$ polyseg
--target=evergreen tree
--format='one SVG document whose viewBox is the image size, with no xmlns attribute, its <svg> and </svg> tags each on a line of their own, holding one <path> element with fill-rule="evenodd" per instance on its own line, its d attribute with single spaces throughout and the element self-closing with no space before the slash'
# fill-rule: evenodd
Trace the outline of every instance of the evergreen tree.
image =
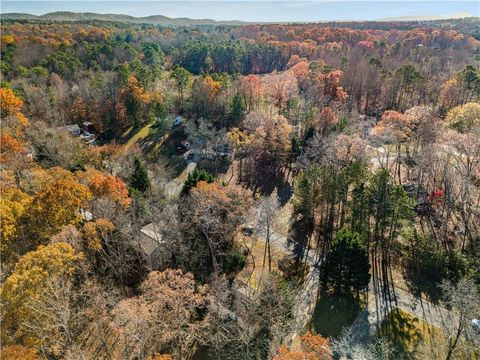
<svg viewBox="0 0 480 360">
<path fill-rule="evenodd" d="M 196 186 L 197 183 L 201 181 L 205 181 L 211 184 L 214 180 L 214 176 L 206 170 L 204 169 L 200 169 L 196 168 L 193 172 L 189 173 L 186 180 L 185 181 L 184 186 L 182 190 L 182 194 L 188 194 L 192 188 Z"/>
<path fill-rule="evenodd" d="M 143 193 L 148 190 L 150 186 L 150 182 L 147 171 L 145 166 L 137 156 L 135 156 L 134 161 L 134 168 L 131 179 L 130 186 L 140 192 Z"/>
<path fill-rule="evenodd" d="M 332 289 L 337 293 L 349 293 L 352 289 L 358 292 L 367 287 L 370 279 L 369 268 L 370 270 L 370 264 L 367 250 L 359 234 L 346 229 L 337 232 L 335 239 L 330 250 L 321 266 L 320 273 L 322 286 L 326 289 Z"/>
<path fill-rule="evenodd" d="M 230 125 L 234 127 L 238 125 L 243 118 L 243 117 L 245 113 L 245 103 L 243 97 L 238 91 L 234 96 L 232 100 L 232 102 L 230 114 Z"/>
</svg>

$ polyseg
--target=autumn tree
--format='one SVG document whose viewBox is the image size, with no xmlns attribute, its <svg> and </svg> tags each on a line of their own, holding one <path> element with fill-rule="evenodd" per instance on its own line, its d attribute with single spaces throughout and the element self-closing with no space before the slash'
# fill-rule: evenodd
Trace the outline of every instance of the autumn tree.
<svg viewBox="0 0 480 360">
<path fill-rule="evenodd" d="M 94 221 L 90 221 L 85 224 L 82 229 L 83 237 L 86 243 L 86 248 L 90 250 L 96 251 L 100 251 L 107 241 L 107 237 L 110 236 L 115 229 L 115 227 L 113 223 L 106 219 L 101 218 Z"/>
<path fill-rule="evenodd" d="M 122 89 L 121 97 L 122 96 L 126 111 L 127 116 L 130 118 L 133 127 L 138 127 L 142 123 L 146 121 L 147 113 L 147 106 L 150 102 L 150 98 L 148 93 L 145 90 L 139 83 L 137 79 L 134 75 L 130 75 L 128 79 L 128 85 Z"/>
<path fill-rule="evenodd" d="M 122 300 L 114 309 L 115 323 L 125 341 L 127 356 L 145 358 L 159 352 L 168 352 L 180 359 L 188 358 L 193 354 L 195 349 L 203 341 L 208 328 L 209 321 L 208 310 L 210 299 L 207 287 L 195 284 L 195 279 L 191 273 L 184 274 L 181 270 L 169 269 L 163 272 L 151 272 L 140 288 L 140 295 Z"/>
<path fill-rule="evenodd" d="M 76 263 L 82 258 L 82 254 L 77 254 L 69 244 L 59 242 L 45 246 L 41 245 L 35 250 L 24 255 L 17 263 L 13 272 L 6 280 L 1 289 L 1 294 L 3 301 L 2 339 L 4 343 L 13 342 L 20 343 L 26 346 L 31 346 L 55 353 L 57 341 L 69 336 L 68 329 L 57 322 L 59 314 L 54 307 L 47 312 L 44 305 L 52 300 L 49 296 L 53 296 L 51 289 L 60 287 L 67 291 L 77 267 Z M 38 333 L 39 326 L 50 333 Z M 60 306 L 61 302 L 55 305 Z"/>
<path fill-rule="evenodd" d="M 412 122 L 412 116 L 392 110 L 388 110 L 383 113 L 378 124 L 374 127 L 373 132 L 374 134 L 383 138 L 387 141 L 393 143 L 396 149 L 396 166 L 394 173 L 397 177 L 399 182 L 401 183 L 401 156 L 402 144 L 404 144 L 410 140 L 414 126 Z"/>
<path fill-rule="evenodd" d="M 28 125 L 28 121 L 26 117 L 22 114 L 21 110 L 23 106 L 23 100 L 16 96 L 12 90 L 7 88 L 2 87 L 0 90 L 0 113 L 3 121 L 2 130 L 6 126 L 10 127 L 14 131 L 20 127 L 21 129 Z"/>
<path fill-rule="evenodd" d="M 262 168 L 263 170 L 267 170 L 269 174 L 276 175 L 278 170 L 285 165 L 289 158 L 290 149 L 291 143 L 290 139 L 292 127 L 284 116 L 280 115 L 265 119 L 265 124 L 257 129 L 257 139 L 255 153 L 258 163 Z"/>
<path fill-rule="evenodd" d="M 30 237 L 30 246 L 44 242 L 51 236 L 59 232 L 64 225 L 73 224 L 80 220 L 79 210 L 84 208 L 92 198 L 92 194 L 88 188 L 75 181 L 61 179 L 50 182 L 41 190 L 33 195 L 32 199 L 29 205 L 29 211 L 25 215 L 28 226 L 28 233 Z"/>
<path fill-rule="evenodd" d="M 213 175 L 206 170 L 205 169 L 195 168 L 193 171 L 188 174 L 183 187 L 182 190 L 182 194 L 188 194 L 192 188 L 196 186 L 198 182 L 203 181 L 208 183 L 212 183 L 215 179 Z"/>
<path fill-rule="evenodd" d="M 234 234 L 251 202 L 240 188 L 225 188 L 214 182 L 199 181 L 191 190 L 182 209 L 182 220 L 185 234 L 190 242 L 189 247 L 193 253 L 185 260 L 189 264 L 186 268 L 193 269 L 200 274 L 206 275 L 213 269 L 214 273 L 219 273 L 224 265 L 228 263 L 229 257 L 234 255 Z"/>
<path fill-rule="evenodd" d="M 443 111 L 447 111 L 456 106 L 462 105 L 468 102 L 474 101 L 480 99 L 480 72 L 471 65 L 467 65 L 464 69 L 448 80 L 442 85 L 440 96 L 441 106 Z"/>
<path fill-rule="evenodd" d="M 203 78 L 197 78 L 194 82 L 192 86 L 192 92 L 190 100 L 191 102 L 191 110 L 193 114 L 195 114 L 196 118 L 205 117 L 210 117 L 216 113 L 218 105 L 217 99 L 221 89 L 221 84 L 210 76 L 207 76 Z"/>
<path fill-rule="evenodd" d="M 16 360 L 20 359 L 27 360 L 41 360 L 37 353 L 34 349 L 24 347 L 20 345 L 13 345 L 7 346 L 2 348 L 0 354 L 1 358 L 5 360 Z"/>
<path fill-rule="evenodd" d="M 301 346 L 300 344 L 300 349 L 295 350 L 289 349 L 285 346 L 279 347 L 278 354 L 273 357 L 274 360 L 327 360 L 332 359 L 332 354 L 331 350 L 329 346 L 329 341 L 320 335 L 314 335 L 308 332 L 304 335 L 300 336 Z"/>
<path fill-rule="evenodd" d="M 461 132 L 467 132 L 471 131 L 480 126 L 480 104 L 474 102 L 452 108 L 448 113 L 446 119 L 447 123 L 453 128 Z"/>
<path fill-rule="evenodd" d="M 102 173 L 100 171 L 89 169 L 86 175 L 88 183 L 88 187 L 92 193 L 96 198 L 107 198 L 119 205 L 126 208 L 131 205 L 131 199 L 129 196 L 127 187 L 123 181 L 119 177 Z"/>
<path fill-rule="evenodd" d="M 318 130 L 320 134 L 324 136 L 328 134 L 329 130 L 338 123 L 338 116 L 334 113 L 330 107 L 325 107 L 321 112 L 318 118 L 315 122 L 315 126 Z"/>
<path fill-rule="evenodd" d="M 294 96 L 298 91 L 298 86 L 296 78 L 292 72 L 288 71 L 280 74 L 274 74 L 266 76 L 263 80 L 263 87 L 267 89 L 268 93 L 273 101 L 273 105 L 277 106 L 279 114 L 282 114 L 284 110 L 288 100 Z"/>
<path fill-rule="evenodd" d="M 19 252 L 16 248 L 18 239 L 22 234 L 22 219 L 27 209 L 30 199 L 29 195 L 14 187 L 1 187 L 2 194 L 0 201 L 0 212 L 2 220 L 0 224 L 0 234 L 2 239 L 0 247 L 3 258 L 4 264 L 9 262 L 10 256 L 14 253 Z"/>
<path fill-rule="evenodd" d="M 343 88 L 340 84 L 340 80 L 343 76 L 343 72 L 339 70 L 334 70 L 318 76 L 317 83 L 318 90 L 321 103 L 325 105 L 325 106 L 329 106 L 330 102 L 340 102 L 344 101 L 347 97 L 347 95 Z"/>
<path fill-rule="evenodd" d="M 262 93 L 262 89 L 259 77 L 256 75 L 248 75 L 242 79 L 242 87 L 241 87 L 244 99 L 245 99 L 246 107 L 247 112 L 251 112 L 258 103 L 261 97 Z"/>
</svg>

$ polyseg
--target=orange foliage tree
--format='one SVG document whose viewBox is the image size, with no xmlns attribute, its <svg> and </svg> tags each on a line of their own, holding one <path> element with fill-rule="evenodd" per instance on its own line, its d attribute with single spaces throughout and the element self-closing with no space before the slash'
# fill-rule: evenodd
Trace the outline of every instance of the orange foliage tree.
<svg viewBox="0 0 480 360">
<path fill-rule="evenodd" d="M 331 127 L 336 125 L 338 122 L 338 117 L 333 111 L 330 107 L 325 107 L 320 114 L 318 118 L 315 122 L 315 125 L 318 130 L 322 135 L 326 135 Z"/>
<path fill-rule="evenodd" d="M 105 174 L 99 171 L 91 170 L 92 174 L 89 176 L 88 185 L 89 188 L 96 197 L 105 197 L 110 199 L 116 203 L 124 207 L 129 207 L 131 204 L 131 199 L 129 196 L 128 189 L 126 185 L 119 177 Z"/>
<path fill-rule="evenodd" d="M 284 346 L 280 347 L 277 355 L 272 359 L 277 360 L 328 360 L 333 359 L 331 349 L 330 349 L 328 340 L 319 335 L 313 335 L 310 333 L 301 336 L 301 345 L 299 350 L 291 350 Z"/>
<path fill-rule="evenodd" d="M 0 358 L 4 360 L 41 360 L 37 353 L 34 349 L 29 348 L 19 345 L 13 345 L 7 346 L 2 348 L 0 354 Z"/>
<path fill-rule="evenodd" d="M 0 88 L 0 112 L 2 120 L 5 121 L 6 118 L 10 117 L 14 117 L 18 122 L 18 124 L 24 127 L 28 125 L 28 121 L 26 117 L 21 113 L 21 109 L 23 105 L 23 101 L 15 95 L 11 89 L 4 88 Z"/>
<path fill-rule="evenodd" d="M 262 95 L 262 89 L 259 77 L 252 74 L 247 76 L 242 79 L 242 92 L 245 100 L 247 112 L 250 112 L 258 102 Z"/>
</svg>

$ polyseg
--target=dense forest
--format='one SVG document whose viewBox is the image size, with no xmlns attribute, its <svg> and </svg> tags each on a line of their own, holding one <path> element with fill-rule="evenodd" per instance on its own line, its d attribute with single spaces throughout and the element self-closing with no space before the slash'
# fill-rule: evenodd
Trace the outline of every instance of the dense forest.
<svg viewBox="0 0 480 360">
<path fill-rule="evenodd" d="M 102 21 L 1 20 L 1 164 L 0 168 L 1 256 L 1 359 L 277 359 L 480 359 L 480 325 L 471 322 L 480 316 L 480 20 L 473 18 L 464 20 L 406 23 L 261 24 L 172 26 Z"/>
</svg>

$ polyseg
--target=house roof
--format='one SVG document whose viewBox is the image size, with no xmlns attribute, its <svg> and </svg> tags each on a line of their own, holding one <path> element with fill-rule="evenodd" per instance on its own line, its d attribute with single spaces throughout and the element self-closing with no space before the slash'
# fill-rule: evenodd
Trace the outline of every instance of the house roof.
<svg viewBox="0 0 480 360">
<path fill-rule="evenodd" d="M 141 232 L 139 239 L 140 245 L 142 249 L 146 255 L 150 255 L 163 243 L 162 236 L 160 232 L 160 229 L 158 225 L 154 223 L 151 223 L 141 228 L 140 232 Z"/>
</svg>

